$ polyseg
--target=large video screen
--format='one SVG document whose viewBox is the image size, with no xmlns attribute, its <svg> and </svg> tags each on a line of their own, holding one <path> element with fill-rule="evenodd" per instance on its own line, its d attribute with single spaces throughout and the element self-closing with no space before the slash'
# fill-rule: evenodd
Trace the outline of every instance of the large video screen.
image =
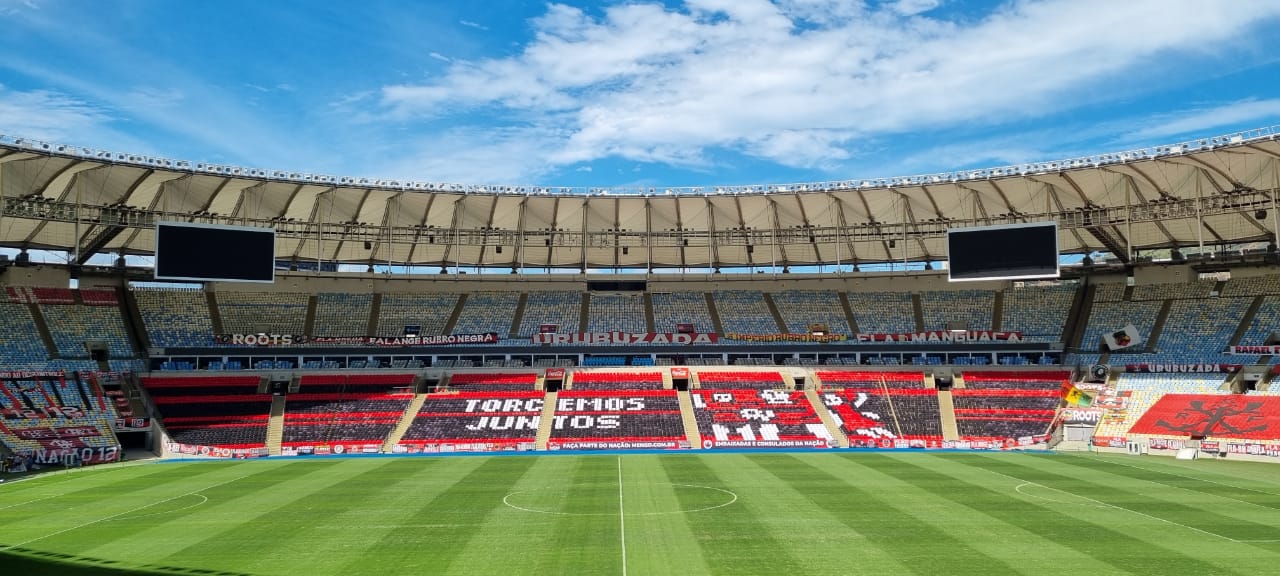
<svg viewBox="0 0 1280 576">
<path fill-rule="evenodd" d="M 949 277 L 951 281 L 969 281 L 999 279 L 1059 278 L 1058 230 L 1056 221 L 1041 223 L 950 229 L 948 235 Z"/>
<path fill-rule="evenodd" d="M 249 282 L 270 283 L 274 281 L 275 241 L 275 229 L 168 222 L 160 222 L 156 226 L 155 280 Z"/>
</svg>

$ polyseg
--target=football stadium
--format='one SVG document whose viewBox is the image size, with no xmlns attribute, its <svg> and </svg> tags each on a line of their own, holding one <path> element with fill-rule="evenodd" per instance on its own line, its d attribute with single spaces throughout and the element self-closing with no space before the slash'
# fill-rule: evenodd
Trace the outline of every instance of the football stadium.
<svg viewBox="0 0 1280 576">
<path fill-rule="evenodd" d="M 0 574 L 234 576 L 448 574 L 699 575 L 1280 575 L 1280 100 L 1260 97 L 1275 86 L 1276 4 L 1014 2 L 985 7 L 927 0 L 872 2 L 791 1 L 372 3 L 355 10 L 328 3 L 238 3 L 244 14 L 169 4 L 0 1 L 0 370 Z"/>
<path fill-rule="evenodd" d="M 3 454 L 17 480 L 0 486 L 4 560 L 26 574 L 662 573 L 1263 574 L 1280 555 L 1280 398 L 1275 391 L 1280 353 L 1280 273 L 1276 245 L 1280 144 L 1272 128 L 1149 148 L 1042 163 L 903 178 L 741 188 L 589 191 L 362 180 L 194 163 L 8 138 L 0 142 L 0 242 L 24 250 L 2 266 Z M 32 263 L 28 249 L 67 252 L 68 264 Z M 128 265 L 133 254 L 153 257 L 150 268 Z M 88 263 L 99 252 L 116 256 L 113 265 Z"/>
</svg>

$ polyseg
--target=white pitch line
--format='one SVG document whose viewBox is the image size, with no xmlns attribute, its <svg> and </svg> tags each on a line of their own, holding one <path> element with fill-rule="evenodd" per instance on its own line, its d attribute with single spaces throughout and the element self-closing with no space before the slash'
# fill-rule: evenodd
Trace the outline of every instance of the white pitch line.
<svg viewBox="0 0 1280 576">
<path fill-rule="evenodd" d="M 1100 506 L 1124 511 L 1164 523 L 1177 526 L 1207 535 L 1235 543 L 1265 543 L 1280 542 L 1280 539 L 1264 540 L 1239 540 L 1201 529 L 1197 528 L 1121 506 L 1105 502 L 1086 496 L 1020 478 L 993 470 L 982 468 L 988 472 L 1027 484 L 1034 485 L 1093 502 Z"/>
<path fill-rule="evenodd" d="M 159 501 L 147 504 L 100 519 L 91 521 L 42 536 L 18 543 L 6 546 L 0 549 L 10 549 L 20 547 L 25 545 L 96 524 L 107 521 L 177 499 L 189 496 L 249 477 L 251 475 L 247 475 L 222 482 L 217 484 Z"/>
<path fill-rule="evenodd" d="M 623 491 L 622 480 L 623 482 L 621 457 L 617 456 L 618 476 L 619 502 L 620 530 L 620 536 L 622 560 L 622 575 L 626 576 L 627 572 L 626 545 L 625 544 L 625 514 L 623 502 Z"/>
<path fill-rule="evenodd" d="M 1280 496 L 1280 494 L 1225 483 L 1198 477 L 1190 476 L 1167 471 L 1143 467 L 1113 460 L 1109 458 L 1092 458 L 1074 454 L 1069 454 L 1074 457 L 1089 460 L 1096 460 L 1142 470 L 1210 483 L 1239 490 L 1247 491 L 1272 496 Z M 1237 500 L 1228 496 L 1221 496 L 1228 499 Z M 1251 503 L 1242 500 L 1237 501 Z M 1147 481 L 1156 482 L 1151 480 Z"/>
<path fill-rule="evenodd" d="M 61 496 L 61 494 L 57 494 L 53 495 L 47 496 L 44 497 L 0 507 L 0 511 L 1 510 L 22 506 Z"/>
</svg>

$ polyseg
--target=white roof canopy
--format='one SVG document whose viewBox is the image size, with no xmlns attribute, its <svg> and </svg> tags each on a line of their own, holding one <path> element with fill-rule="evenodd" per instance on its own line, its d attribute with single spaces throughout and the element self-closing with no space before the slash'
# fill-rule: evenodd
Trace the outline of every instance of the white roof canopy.
<svg viewBox="0 0 1280 576">
<path fill-rule="evenodd" d="M 157 219 L 276 227 L 279 259 L 456 266 L 603 268 L 723 267 L 883 262 L 945 258 L 946 228 L 1057 219 L 1063 253 L 1106 251 L 1126 259 L 1132 250 L 1273 240 L 1277 225 L 1276 194 L 1280 184 L 1280 129 L 1265 129 L 1171 145 L 1059 161 L 899 178 L 776 185 L 645 189 L 459 185 L 345 178 L 192 163 L 0 137 L 0 246 L 67 250 L 83 261 L 96 252 L 152 253 Z"/>
</svg>

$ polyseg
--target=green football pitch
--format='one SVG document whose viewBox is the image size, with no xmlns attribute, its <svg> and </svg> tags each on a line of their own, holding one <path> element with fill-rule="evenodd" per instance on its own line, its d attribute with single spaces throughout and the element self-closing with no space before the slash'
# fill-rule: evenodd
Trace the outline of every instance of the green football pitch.
<svg viewBox="0 0 1280 576">
<path fill-rule="evenodd" d="M 0 574 L 251 574 L 255 575 L 450 574 L 703 574 L 832 575 L 854 574 L 1045 575 L 1058 574 L 1249 575 L 1280 574 L 1280 466 L 1229 461 L 1177 461 L 1165 458 L 1060 454 L 972 453 L 769 453 L 341 458 L 139 464 L 54 473 L 0 485 Z"/>
</svg>

